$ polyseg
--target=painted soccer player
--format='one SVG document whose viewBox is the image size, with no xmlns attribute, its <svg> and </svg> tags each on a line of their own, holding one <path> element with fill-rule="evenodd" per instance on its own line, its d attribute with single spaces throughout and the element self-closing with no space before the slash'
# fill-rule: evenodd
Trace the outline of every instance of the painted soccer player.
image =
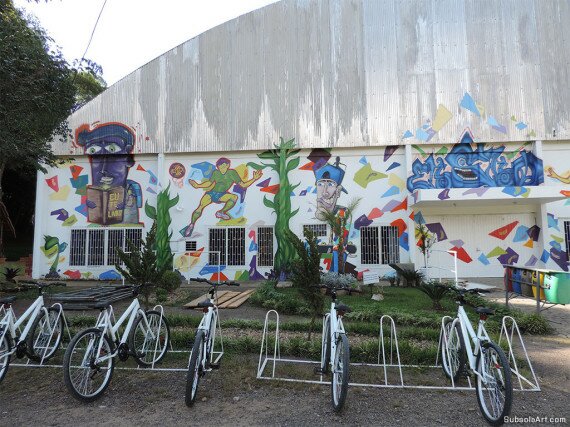
<svg viewBox="0 0 570 427">
<path fill-rule="evenodd" d="M 216 163 L 216 169 L 208 179 L 200 183 L 190 179 L 187 181 L 195 188 L 201 188 L 205 190 L 205 193 L 200 200 L 199 205 L 192 214 L 190 223 L 184 231 L 184 237 L 191 237 L 196 222 L 201 216 L 204 209 L 212 203 L 223 204 L 222 208 L 216 212 L 215 217 L 224 220 L 228 220 L 232 218 L 228 213 L 235 205 L 238 199 L 238 195 L 228 192 L 235 183 L 243 188 L 247 188 L 262 176 L 262 170 L 253 172 L 253 178 L 244 181 L 234 169 L 230 169 L 231 163 L 229 159 L 221 157 Z"/>
</svg>

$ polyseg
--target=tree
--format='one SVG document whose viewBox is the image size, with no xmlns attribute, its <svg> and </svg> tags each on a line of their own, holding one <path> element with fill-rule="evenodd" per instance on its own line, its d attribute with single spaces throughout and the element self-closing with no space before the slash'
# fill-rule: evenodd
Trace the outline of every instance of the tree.
<svg viewBox="0 0 570 427">
<path fill-rule="evenodd" d="M 66 120 L 75 102 L 75 90 L 72 80 L 72 71 L 59 50 L 50 47 L 51 40 L 35 21 L 23 17 L 22 13 L 14 8 L 11 0 L 4 0 L 0 6 L 0 94 L 0 164 L 0 257 L 4 254 L 3 234 L 6 227 L 15 233 L 3 200 L 2 180 L 7 170 L 30 169 L 45 171 L 45 166 L 51 166 L 57 163 L 57 159 L 51 150 L 51 141 L 68 133 Z"/>
<path fill-rule="evenodd" d="M 337 212 L 323 210 L 321 214 L 325 223 L 327 223 L 332 230 L 333 238 L 338 238 L 337 248 L 339 273 L 344 273 L 345 269 L 345 262 L 344 255 L 348 241 L 349 230 L 352 220 L 354 211 L 356 210 L 361 200 L 360 198 L 354 198 L 347 207 L 339 208 Z"/>
<path fill-rule="evenodd" d="M 92 99 L 104 91 L 107 87 L 105 80 L 102 77 L 102 68 L 94 62 L 87 59 L 83 59 L 80 61 L 74 61 L 74 70 L 72 81 L 76 92 L 75 97 L 76 101 L 73 107 L 74 111 L 80 108 Z"/>
<path fill-rule="evenodd" d="M 309 307 L 311 314 L 311 320 L 308 335 L 308 340 L 311 340 L 311 335 L 317 316 L 322 315 L 324 301 L 324 297 L 319 288 L 320 282 L 320 254 L 318 250 L 317 238 L 311 230 L 307 229 L 304 231 L 305 243 L 291 231 L 287 231 L 287 237 L 296 252 L 297 258 L 291 262 L 291 279 L 292 283 Z"/>
<path fill-rule="evenodd" d="M 127 240 L 128 252 L 126 252 L 117 247 L 116 249 L 118 257 L 120 261 L 116 263 L 115 267 L 120 274 L 130 283 L 134 285 L 141 286 L 140 291 L 144 298 L 145 306 L 149 306 L 149 298 L 153 290 L 159 287 L 166 269 L 165 267 L 159 267 L 156 251 L 156 236 L 157 228 L 156 223 L 154 223 L 144 239 L 142 239 L 140 249 L 129 240 Z"/>
<path fill-rule="evenodd" d="M 421 252 L 423 256 L 424 260 L 424 266 L 426 269 L 431 250 L 432 247 L 436 241 L 436 237 L 435 234 L 431 233 L 427 227 L 422 223 L 416 224 L 415 233 L 415 237 L 417 240 L 417 245 Z"/>
</svg>

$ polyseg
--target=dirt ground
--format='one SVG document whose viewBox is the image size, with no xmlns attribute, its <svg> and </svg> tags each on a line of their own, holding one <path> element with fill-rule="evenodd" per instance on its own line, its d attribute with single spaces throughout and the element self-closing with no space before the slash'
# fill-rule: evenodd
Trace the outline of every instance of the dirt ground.
<svg viewBox="0 0 570 427">
<path fill-rule="evenodd" d="M 487 425 L 480 414 L 474 391 L 436 391 L 412 389 L 351 387 L 342 414 L 334 414 L 330 402 L 330 385 L 289 383 L 255 379 L 258 360 L 256 355 L 225 355 L 220 369 L 207 374 L 200 384 L 197 401 L 192 408 L 187 408 L 184 403 L 186 372 L 133 371 L 116 369 L 109 387 L 100 399 L 88 404 L 77 401 L 68 393 L 63 383 L 63 375 L 59 368 L 26 368 L 11 366 L 4 380 L 0 385 L 0 425 L 12 426 L 27 425 L 198 425 L 264 426 L 387 425 L 453 425 L 470 426 Z M 548 311 L 564 325 L 553 324 L 561 333 L 547 337 L 525 336 L 525 342 L 542 390 L 538 392 L 515 392 L 511 416 L 521 419 L 532 417 L 570 418 L 570 340 L 564 330 L 570 323 L 570 314 L 565 307 L 555 307 Z M 263 319 L 266 311 L 247 305 L 238 310 L 224 310 L 221 314 L 222 318 L 236 317 Z M 183 368 L 186 363 L 185 358 L 168 355 L 168 365 Z M 522 424 L 537 425 L 534 421 Z M 117 367 L 126 366 L 118 361 Z M 54 363 L 62 358 L 58 355 Z"/>
</svg>

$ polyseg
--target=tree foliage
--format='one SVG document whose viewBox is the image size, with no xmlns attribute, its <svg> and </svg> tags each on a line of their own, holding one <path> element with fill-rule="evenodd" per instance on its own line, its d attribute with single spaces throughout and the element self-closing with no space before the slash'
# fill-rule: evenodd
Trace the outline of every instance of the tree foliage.
<svg viewBox="0 0 570 427">
<path fill-rule="evenodd" d="M 134 285 L 141 286 L 141 293 L 144 297 L 147 306 L 151 294 L 162 281 L 162 277 L 166 269 L 158 267 L 158 259 L 155 251 L 156 241 L 156 223 L 154 223 L 144 239 L 142 239 L 140 249 L 129 240 L 127 240 L 128 251 L 126 252 L 117 247 L 116 249 L 118 257 L 120 261 L 114 266 L 117 270 L 128 282 Z"/>
<path fill-rule="evenodd" d="M 0 179 L 0 256 L 3 255 L 3 233 L 5 225 L 14 232 L 6 207 L 3 201 L 2 179 L 6 170 L 31 169 L 44 170 L 44 165 L 53 165 L 58 161 L 51 149 L 50 142 L 67 131 L 66 120 L 75 101 L 75 90 L 72 81 L 72 71 L 59 50 L 50 47 L 51 40 L 35 21 L 23 17 L 22 13 L 14 8 L 13 3 L 9 0 L 0 3 Z"/>
<path fill-rule="evenodd" d="M 319 288 L 320 282 L 320 254 L 318 250 L 317 237 L 311 230 L 307 229 L 304 231 L 305 243 L 289 230 L 288 237 L 298 257 L 291 263 L 291 278 L 293 285 L 297 290 L 308 306 L 311 313 L 311 320 L 308 339 L 310 339 L 312 330 L 317 317 L 322 315 L 324 301 L 324 297 Z"/>
</svg>

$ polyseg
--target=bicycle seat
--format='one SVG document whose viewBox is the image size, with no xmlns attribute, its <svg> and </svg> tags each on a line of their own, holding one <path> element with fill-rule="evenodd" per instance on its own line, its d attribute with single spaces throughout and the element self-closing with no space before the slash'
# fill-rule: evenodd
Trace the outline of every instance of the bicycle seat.
<svg viewBox="0 0 570 427">
<path fill-rule="evenodd" d="M 214 307 L 214 305 L 211 301 L 207 300 L 205 300 L 203 301 L 198 303 L 197 306 L 197 307 L 202 308 Z"/>
<path fill-rule="evenodd" d="M 6 296 L 8 297 L 4 297 L 0 298 L 0 304 L 9 304 L 13 303 L 16 299 L 16 296 Z"/>
<path fill-rule="evenodd" d="M 351 311 L 350 307 L 344 304 L 335 304 L 335 308 L 337 311 L 341 311 L 346 313 L 350 313 Z"/>
<path fill-rule="evenodd" d="M 483 307 L 476 307 L 475 310 L 476 313 L 481 314 L 487 315 L 491 315 L 495 314 L 495 310 L 491 308 Z"/>
</svg>

